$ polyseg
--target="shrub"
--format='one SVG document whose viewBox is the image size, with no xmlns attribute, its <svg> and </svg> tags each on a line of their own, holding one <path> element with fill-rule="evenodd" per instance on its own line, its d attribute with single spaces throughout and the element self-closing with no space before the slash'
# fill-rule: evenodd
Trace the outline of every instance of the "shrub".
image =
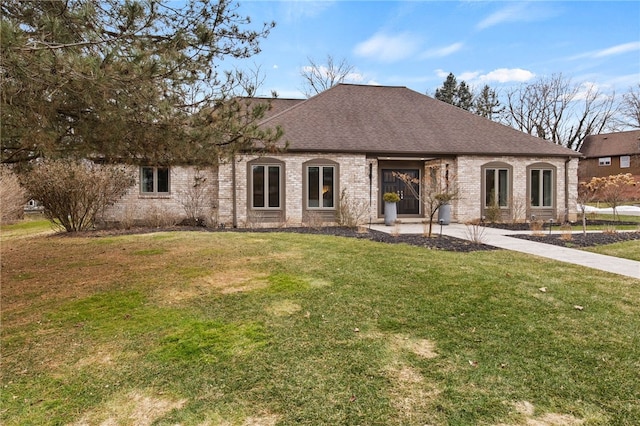
<svg viewBox="0 0 640 426">
<path fill-rule="evenodd" d="M 96 215 L 101 212 L 104 208 L 120 199 L 135 182 L 133 175 L 123 167 L 99 165 L 88 162 L 80 162 L 69 160 L 46 160 L 35 165 L 32 169 L 21 176 L 21 182 L 31 197 L 39 201 L 44 208 L 44 214 L 53 223 L 63 227 L 68 232 L 87 230 L 94 226 Z"/>
<path fill-rule="evenodd" d="M 386 202 L 396 203 L 400 201 L 400 198 L 398 194 L 394 192 L 388 192 L 383 194 L 383 201 Z"/>
<path fill-rule="evenodd" d="M 26 194 L 19 181 L 17 176 L 8 166 L 4 165 L 0 167 L 0 204 L 1 208 L 0 223 L 7 223 L 17 221 L 23 218 L 24 214 L 24 206 L 27 200 Z"/>
<path fill-rule="evenodd" d="M 348 194 L 345 187 L 341 192 L 338 207 L 336 214 L 336 220 L 338 225 L 351 228 L 355 228 L 366 223 L 368 218 L 369 210 L 367 203 L 363 200 L 353 200 Z"/>
</svg>

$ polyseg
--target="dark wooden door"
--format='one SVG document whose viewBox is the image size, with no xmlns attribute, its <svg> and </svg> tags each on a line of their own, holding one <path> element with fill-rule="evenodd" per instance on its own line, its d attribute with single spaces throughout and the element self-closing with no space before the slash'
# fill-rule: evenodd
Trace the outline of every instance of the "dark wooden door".
<svg viewBox="0 0 640 426">
<path fill-rule="evenodd" d="M 420 173 L 418 169 L 382 169 L 382 194 L 389 192 L 396 192 L 400 197 L 400 201 L 397 205 L 397 211 L 399 215 L 418 215 L 420 212 L 420 205 L 419 200 L 405 182 L 395 176 L 393 172 L 402 173 L 414 179 L 419 183 Z M 412 186 L 418 195 L 420 192 L 420 188 L 418 183 L 412 184 Z M 384 203 L 382 203 L 382 212 L 384 215 Z"/>
</svg>

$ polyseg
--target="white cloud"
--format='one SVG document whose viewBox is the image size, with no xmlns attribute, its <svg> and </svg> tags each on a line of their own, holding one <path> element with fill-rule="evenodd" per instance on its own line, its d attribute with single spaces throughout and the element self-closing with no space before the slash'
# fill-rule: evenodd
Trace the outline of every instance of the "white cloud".
<svg viewBox="0 0 640 426">
<path fill-rule="evenodd" d="M 484 29 L 506 22 L 515 22 L 523 19 L 523 12 L 525 12 L 526 7 L 526 3 L 517 2 L 519 3 L 512 3 L 507 6 L 506 7 L 495 12 L 484 19 L 476 25 L 476 29 Z"/>
<path fill-rule="evenodd" d="M 482 82 L 496 82 L 500 83 L 519 82 L 525 82 L 530 80 L 534 78 L 535 74 L 530 71 L 518 68 L 514 68 L 510 69 L 506 68 L 501 68 L 492 71 L 486 74 L 478 76 L 478 80 Z"/>
<path fill-rule="evenodd" d="M 469 83 L 467 84 L 496 82 L 500 83 L 519 82 L 525 82 L 534 78 L 535 74 L 530 71 L 518 68 L 510 69 L 504 68 L 500 68 L 484 74 L 479 71 L 468 71 L 458 74 L 454 74 L 458 82 L 463 81 Z M 434 70 L 437 77 L 444 79 L 448 76 L 449 72 L 441 69 Z"/>
<path fill-rule="evenodd" d="M 450 55 L 462 49 L 464 45 L 461 41 L 450 45 L 435 49 L 428 50 L 421 55 L 421 58 L 434 58 L 445 57 Z"/>
<path fill-rule="evenodd" d="M 354 53 L 359 56 L 366 57 L 384 62 L 395 62 L 409 57 L 415 53 L 419 47 L 419 42 L 415 37 L 408 33 L 402 33 L 395 35 L 389 35 L 378 33 L 365 41 L 355 46 Z"/>
<path fill-rule="evenodd" d="M 534 2 L 509 2 L 508 5 L 488 16 L 477 24 L 476 27 L 480 31 L 496 25 L 504 23 L 525 22 L 530 22 L 542 20 L 557 15 L 558 12 L 548 5 L 550 3 Z"/>
<path fill-rule="evenodd" d="M 623 54 L 635 51 L 640 51 L 640 42 L 630 42 L 613 46 L 603 49 L 579 54 L 568 58 L 570 60 L 577 60 L 591 58 L 601 58 Z"/>
<path fill-rule="evenodd" d="M 332 6 L 334 2 L 328 0 L 320 1 L 298 0 L 291 0 L 289 1 L 281 2 L 283 10 L 281 15 L 285 17 L 286 21 L 290 22 L 294 22 L 304 18 L 314 17 L 320 15 L 327 9 Z"/>
</svg>

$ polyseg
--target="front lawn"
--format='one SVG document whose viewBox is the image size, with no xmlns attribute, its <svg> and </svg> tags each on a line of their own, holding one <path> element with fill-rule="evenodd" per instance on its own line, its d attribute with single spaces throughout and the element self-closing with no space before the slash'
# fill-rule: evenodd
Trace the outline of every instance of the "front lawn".
<svg viewBox="0 0 640 426">
<path fill-rule="evenodd" d="M 640 416 L 640 281 L 585 268 L 500 250 L 458 253 L 342 237 L 288 233 L 165 232 L 150 234 L 91 238 L 66 235 L 2 239 L 2 370 L 0 422 L 5 425 L 43 424 L 230 425 L 423 425 L 534 424 L 634 425 Z"/>
</svg>

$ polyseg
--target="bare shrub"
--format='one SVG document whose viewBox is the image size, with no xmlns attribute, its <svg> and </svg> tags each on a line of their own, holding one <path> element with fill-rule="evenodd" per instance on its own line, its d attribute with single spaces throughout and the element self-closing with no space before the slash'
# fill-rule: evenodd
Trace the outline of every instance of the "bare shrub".
<svg viewBox="0 0 640 426">
<path fill-rule="evenodd" d="M 245 222 L 245 227 L 251 229 L 255 229 L 259 227 L 261 223 L 263 223 L 264 216 L 262 212 L 258 211 L 250 211 L 247 215 Z"/>
<path fill-rule="evenodd" d="M 500 207 L 497 202 L 492 201 L 489 206 L 486 207 L 485 212 L 485 220 L 490 223 L 498 223 L 502 221 L 501 211 Z"/>
<path fill-rule="evenodd" d="M 466 228 L 465 232 L 468 240 L 475 244 L 484 244 L 485 240 L 485 236 L 486 228 L 482 225 L 480 221 L 473 221 L 465 223 Z"/>
<path fill-rule="evenodd" d="M 316 230 L 321 229 L 324 223 L 322 217 L 318 212 L 312 211 L 307 211 L 304 218 L 303 225 Z"/>
<path fill-rule="evenodd" d="M 180 219 L 177 215 L 171 212 L 166 206 L 153 205 L 145 209 L 143 216 L 143 222 L 145 226 L 155 228 L 162 228 L 175 226 L 179 223 Z"/>
<path fill-rule="evenodd" d="M 512 223 L 518 223 L 521 219 L 525 219 L 526 215 L 526 200 L 522 198 L 515 198 L 513 201 L 511 219 Z"/>
<path fill-rule="evenodd" d="M 24 217 L 24 206 L 27 200 L 25 192 L 21 185 L 17 176 L 8 166 L 2 165 L 0 168 L 0 223 L 8 223 L 20 220 Z"/>
<path fill-rule="evenodd" d="M 190 226 L 205 226 L 211 217 L 210 210 L 210 206 L 206 204 L 211 198 L 211 193 L 210 188 L 207 184 L 207 177 L 198 169 L 193 176 L 193 183 L 185 190 L 179 192 L 179 200 L 187 216 L 187 221 Z"/>
<path fill-rule="evenodd" d="M 532 220 L 530 223 L 530 228 L 532 232 L 532 235 L 536 236 L 540 236 L 544 235 L 543 229 L 544 225 L 544 221 L 542 220 Z"/>
<path fill-rule="evenodd" d="M 21 176 L 21 182 L 31 198 L 38 200 L 44 208 L 44 215 L 53 223 L 62 227 L 68 232 L 87 230 L 94 226 L 96 217 L 104 208 L 114 203 L 123 196 L 135 181 L 133 174 L 122 167 L 95 164 L 87 161 L 81 162 L 69 160 L 46 160 L 35 165 L 32 169 Z"/>
<path fill-rule="evenodd" d="M 341 192 L 336 215 L 336 221 L 338 225 L 351 228 L 355 228 L 366 223 L 369 215 L 369 207 L 365 201 L 361 199 L 357 200 L 352 199 L 347 192 L 345 187 Z"/>
<path fill-rule="evenodd" d="M 560 226 L 561 235 L 560 238 L 564 241 L 570 241 L 573 239 L 572 228 L 570 224 L 564 224 Z"/>
<path fill-rule="evenodd" d="M 613 234 L 617 233 L 617 230 L 615 226 L 613 225 L 606 225 L 603 229 L 602 233 L 603 232 L 605 234 Z"/>
</svg>

